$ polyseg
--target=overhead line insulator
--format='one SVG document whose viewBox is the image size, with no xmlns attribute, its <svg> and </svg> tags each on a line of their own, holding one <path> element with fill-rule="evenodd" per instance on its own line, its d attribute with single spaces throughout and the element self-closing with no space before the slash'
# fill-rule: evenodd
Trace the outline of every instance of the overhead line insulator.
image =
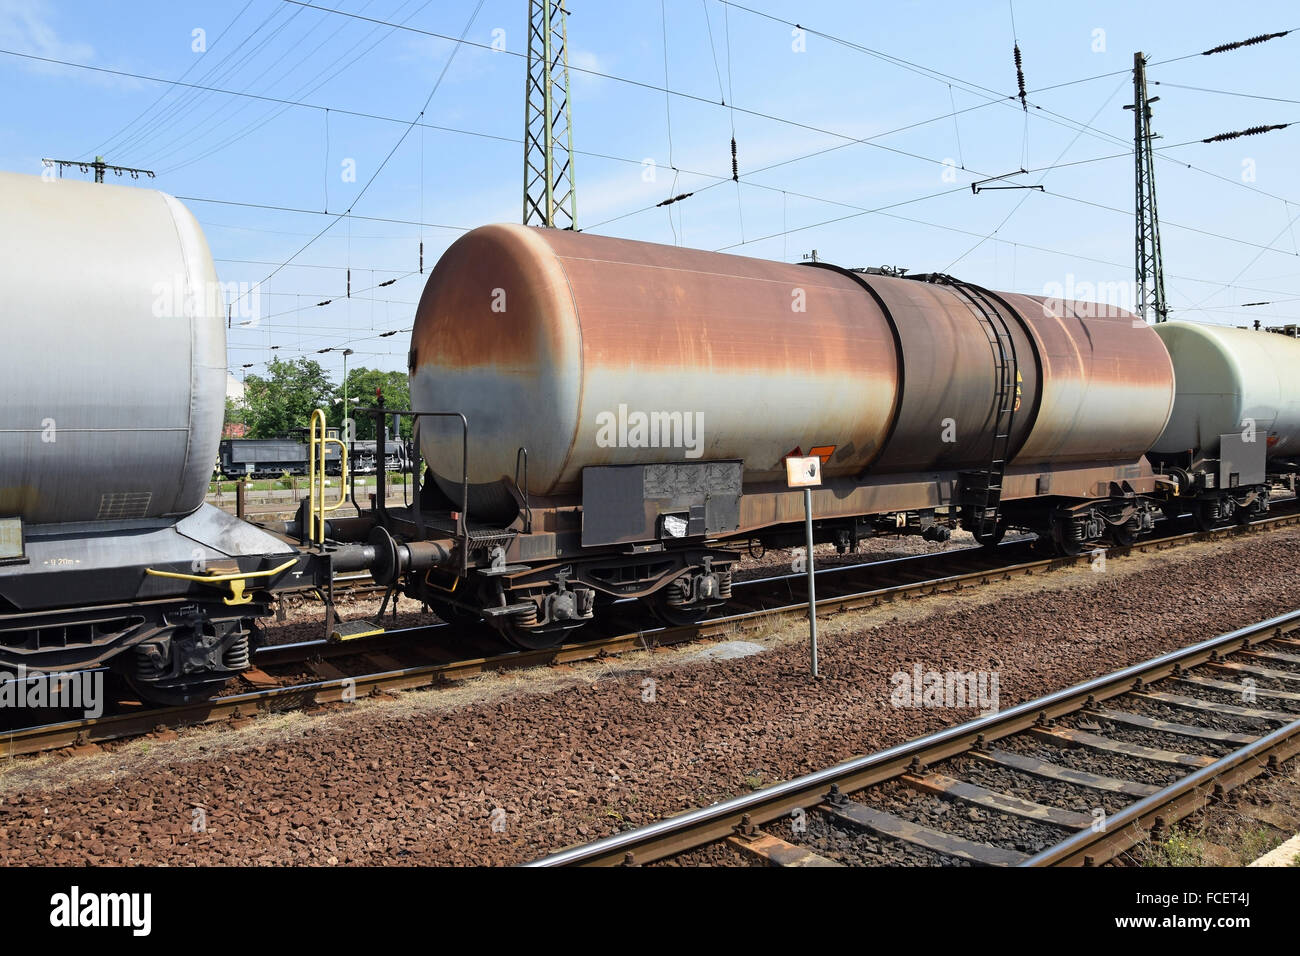
<svg viewBox="0 0 1300 956">
<path fill-rule="evenodd" d="M 689 193 L 684 193 L 657 203 L 655 207 L 664 207 L 691 197 L 695 194 L 691 192 Z"/>
<path fill-rule="evenodd" d="M 1027 97 L 1026 88 L 1022 65 L 1022 54 L 1017 42 L 1013 50 L 1017 76 L 1018 86 L 1018 97 L 1022 105 L 1022 109 L 1027 110 Z"/>
<path fill-rule="evenodd" d="M 1231 140 L 1247 136 L 1259 135 L 1267 132 L 1285 129 L 1293 123 L 1256 126 L 1244 130 L 1222 133 L 1202 140 L 1203 143 L 1211 143 Z"/>
<path fill-rule="evenodd" d="M 1294 31 L 1287 31 L 1257 35 L 1246 40 L 1220 45 L 1202 52 L 1206 56 L 1218 53 L 1225 52 L 1261 43 L 1274 39 L 1284 37 Z"/>
</svg>

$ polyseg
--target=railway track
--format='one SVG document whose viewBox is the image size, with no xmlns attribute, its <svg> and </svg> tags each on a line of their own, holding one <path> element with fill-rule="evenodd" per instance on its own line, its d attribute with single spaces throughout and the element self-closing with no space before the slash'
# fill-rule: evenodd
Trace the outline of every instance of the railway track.
<svg viewBox="0 0 1300 956">
<path fill-rule="evenodd" d="M 642 865 L 684 854 L 717 863 L 748 860 L 783 866 L 896 865 L 900 863 L 1045 866 L 1101 865 L 1210 802 L 1223 801 L 1228 791 L 1300 752 L 1300 610 L 1243 628 L 1021 705 L 746 795 L 545 857 L 530 866 Z"/>
<path fill-rule="evenodd" d="M 185 726 L 226 721 L 238 723 L 264 713 L 342 704 L 364 697 L 436 685 L 499 670 L 566 663 L 722 636 L 735 636 L 777 620 L 807 614 L 806 575 L 790 574 L 735 582 L 728 614 L 689 626 L 665 627 L 653 621 L 637 601 L 621 601 L 606 610 L 604 617 L 583 629 L 584 640 L 544 650 L 502 652 L 493 633 L 443 624 L 400 629 L 344 642 L 314 641 L 264 647 L 253 656 L 253 668 L 240 677 L 248 689 L 199 703 L 159 709 L 124 699 L 98 718 L 48 719 L 40 724 L 0 728 L 0 753 L 14 756 L 64 748 L 93 750 L 111 742 Z M 1175 532 L 1139 541 L 1130 547 L 1098 549 L 1075 557 L 1036 556 L 1032 541 L 1011 541 L 991 549 L 975 547 L 824 569 L 817 572 L 817 604 L 820 614 L 843 612 L 938 594 L 953 593 L 999 581 L 1122 558 L 1124 554 L 1168 550 L 1238 534 L 1252 534 L 1300 524 L 1300 510 L 1267 516 L 1249 525 L 1227 527 L 1211 532 Z"/>
</svg>

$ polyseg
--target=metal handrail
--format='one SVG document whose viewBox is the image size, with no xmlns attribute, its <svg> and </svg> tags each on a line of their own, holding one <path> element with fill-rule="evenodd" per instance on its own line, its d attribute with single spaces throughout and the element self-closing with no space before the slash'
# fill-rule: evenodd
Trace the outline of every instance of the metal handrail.
<svg viewBox="0 0 1300 956">
<path fill-rule="evenodd" d="M 468 423 L 464 413 L 457 412 L 402 410 L 387 409 L 380 406 L 359 408 L 357 412 L 375 412 L 383 414 L 406 414 L 414 419 L 413 432 L 415 436 L 421 418 L 431 417 L 444 418 L 458 418 L 462 425 L 462 457 L 461 508 L 458 514 L 456 536 L 462 542 L 461 573 L 468 572 Z M 419 464 L 422 459 L 422 451 L 417 439 L 416 444 L 416 458 L 413 464 L 413 474 L 416 482 L 415 513 L 417 531 L 423 536 L 422 514 L 420 509 Z"/>
<path fill-rule="evenodd" d="M 340 508 L 347 501 L 348 461 L 348 448 L 343 440 L 326 436 L 326 418 L 323 410 L 317 408 L 311 415 L 309 438 L 309 536 L 315 543 L 323 545 L 325 538 L 325 515 Z M 341 456 L 340 493 L 339 500 L 329 505 L 325 504 L 324 487 L 326 469 L 327 447 L 331 443 L 339 445 Z"/>
</svg>

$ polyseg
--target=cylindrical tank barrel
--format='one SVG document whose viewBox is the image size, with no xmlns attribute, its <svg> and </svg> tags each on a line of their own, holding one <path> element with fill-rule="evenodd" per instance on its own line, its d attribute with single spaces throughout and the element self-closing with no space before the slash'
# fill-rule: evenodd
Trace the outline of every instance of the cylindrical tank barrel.
<svg viewBox="0 0 1300 956">
<path fill-rule="evenodd" d="M 419 305 L 412 337 L 411 393 L 413 409 L 424 411 L 462 411 L 470 424 L 471 513 L 500 506 L 491 485 L 515 476 L 517 449 L 527 447 L 529 493 L 553 496 L 576 490 L 586 466 L 693 460 L 744 459 L 747 480 L 784 480 L 784 458 L 798 443 L 825 439 L 840 446 L 824 472 L 831 477 L 858 473 L 878 454 L 893 417 L 898 383 L 897 355 L 889 323 L 878 310 L 863 308 L 864 292 L 852 279 L 832 271 L 550 229 L 495 224 L 474 230 L 449 247 L 430 276 Z M 423 418 L 419 425 L 422 451 L 439 482 L 459 484 L 461 472 L 460 426 Z"/>
<path fill-rule="evenodd" d="M 0 319 L 6 344 L 0 351 L 0 515 L 19 515 L 32 524 L 150 518 L 189 514 L 201 505 L 213 469 L 223 419 L 226 370 L 224 312 L 212 258 L 199 225 L 179 201 L 155 190 L 0 173 Z"/>
<path fill-rule="evenodd" d="M 1211 457 L 1218 456 L 1222 434 L 1251 434 L 1267 442 L 1268 457 L 1292 457 L 1300 452 L 1300 340 L 1279 334 L 1173 320 L 1154 327 L 1168 350 L 1176 373 L 1176 402 L 1167 426 L 1152 448 L 1161 454 L 1199 453 Z"/>
<path fill-rule="evenodd" d="M 449 247 L 426 284 L 412 334 L 411 395 L 418 411 L 462 411 L 469 420 L 471 512 L 510 510 L 501 480 L 515 477 L 518 448 L 528 448 L 528 493 L 547 496 L 577 491 L 584 466 L 740 458 L 746 483 L 784 481 L 782 459 L 793 451 L 824 456 L 826 479 L 874 474 L 931 474 L 989 468 L 999 424 L 1009 427 L 1011 459 L 1022 465 L 1133 461 L 1145 452 L 1167 421 L 1174 384 L 1168 357 L 1154 332 L 1128 313 L 1097 315 L 1086 305 L 987 292 L 949 280 L 929 281 L 785 264 L 563 231 L 497 225 L 474 230 Z M 461 444 L 455 428 L 428 418 L 420 423 L 421 448 L 443 490 L 454 493 L 461 479 Z"/>
</svg>

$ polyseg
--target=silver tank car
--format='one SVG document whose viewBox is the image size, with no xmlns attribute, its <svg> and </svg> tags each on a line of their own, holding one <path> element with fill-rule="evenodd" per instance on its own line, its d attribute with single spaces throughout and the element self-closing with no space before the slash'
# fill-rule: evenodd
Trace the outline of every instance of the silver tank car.
<svg viewBox="0 0 1300 956">
<path fill-rule="evenodd" d="M 0 672 L 69 671 L 108 664 L 150 699 L 172 701 L 204 696 L 247 665 L 257 617 L 267 615 L 276 589 L 311 586 L 330 573 L 289 543 L 204 503 L 224 418 L 225 340 L 223 299 L 209 249 L 197 221 L 176 199 L 153 190 L 0 173 L 0 318 L 5 346 L 0 352 Z"/>
<path fill-rule="evenodd" d="M 1167 427 L 1154 443 L 1149 458 L 1174 487 L 1176 499 L 1166 510 L 1190 508 L 1200 529 L 1208 530 L 1229 519 L 1244 522 L 1269 510 L 1271 485 L 1285 482 L 1293 488 L 1300 463 L 1300 382 L 1295 373 L 1300 364 L 1300 342 L 1288 335 L 1180 321 L 1159 323 L 1154 328 L 1169 352 L 1176 374 L 1176 400 Z"/>
<path fill-rule="evenodd" d="M 1165 455 L 1195 450 L 1210 456 L 1219 454 L 1222 435 L 1254 430 L 1265 444 L 1267 458 L 1294 457 L 1300 454 L 1300 340 L 1279 334 L 1173 320 L 1153 326 L 1171 355 L 1176 373 L 1176 399 L 1172 416 L 1151 450 Z"/>
<path fill-rule="evenodd" d="M 210 252 L 199 225 L 181 202 L 154 190 L 0 173 L 0 310 L 6 343 L 0 354 L 0 515 L 19 515 L 28 525 L 186 515 L 200 507 L 212 472 L 224 413 L 225 347 L 222 298 Z"/>
</svg>

